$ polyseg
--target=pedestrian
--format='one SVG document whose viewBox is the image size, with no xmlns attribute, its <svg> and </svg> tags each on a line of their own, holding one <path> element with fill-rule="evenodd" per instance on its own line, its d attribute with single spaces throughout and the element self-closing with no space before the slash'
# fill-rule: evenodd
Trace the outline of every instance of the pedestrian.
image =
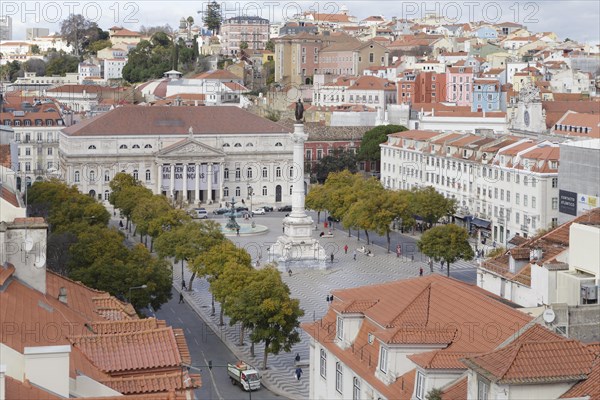
<svg viewBox="0 0 600 400">
<path fill-rule="evenodd" d="M 183 278 L 182 280 L 182 284 L 181 282 L 182 290 L 187 289 L 186 286 L 185 280 Z"/>
<path fill-rule="evenodd" d="M 328 294 L 326 297 L 326 302 L 329 303 L 330 301 L 330 297 Z"/>
<path fill-rule="evenodd" d="M 334 298 L 333 294 L 332 296 L 331 294 L 330 296 L 329 299 L 330 297 L 330 302 L 333 302 Z"/>
<path fill-rule="evenodd" d="M 124 225 L 123 226 L 123 222 L 124 221 L 120 220 L 119 225 L 120 229 L 123 229 Z"/>
<path fill-rule="evenodd" d="M 357 255 L 355 250 L 353 253 L 353 258 L 356 262 L 356 257 Z"/>
<path fill-rule="evenodd" d="M 330 256 L 331 262 L 332 264 L 334 261 L 334 256 L 333 251 Z"/>
<path fill-rule="evenodd" d="M 299 353 L 297 353 L 295 357 L 295 361 L 296 363 L 300 362 L 300 358 L 301 360 Z"/>
<path fill-rule="evenodd" d="M 444 261 L 442 261 L 444 260 L 440 261 L 440 270 L 442 270 L 443 272 Z"/>
<path fill-rule="evenodd" d="M 240 236 L 240 228 L 236 228 L 236 235 L 239 236 Z"/>
<path fill-rule="evenodd" d="M 292 275 L 293 274 L 291 269 L 288 269 L 288 273 L 291 278 Z"/>
<path fill-rule="evenodd" d="M 429 260 L 429 264 L 430 272 L 434 273 L 433 272 L 433 259 L 430 258 Z"/>
<path fill-rule="evenodd" d="M 423 276 L 423 272 L 424 272 L 422 267 L 420 267 L 419 272 L 419 276 Z"/>
<path fill-rule="evenodd" d="M 414 262 L 414 254 L 411 254 L 411 261 Z"/>
<path fill-rule="evenodd" d="M 345 245 L 344 248 L 345 254 L 347 254 L 348 249 L 348 245 Z"/>
<path fill-rule="evenodd" d="M 295 371 L 295 375 L 297 380 L 299 381 L 303 373 L 302 369 L 299 367 L 297 367 Z"/>
<path fill-rule="evenodd" d="M 180 293 L 179 300 L 179 304 L 184 303 L 183 293 L 181 291 Z"/>
</svg>

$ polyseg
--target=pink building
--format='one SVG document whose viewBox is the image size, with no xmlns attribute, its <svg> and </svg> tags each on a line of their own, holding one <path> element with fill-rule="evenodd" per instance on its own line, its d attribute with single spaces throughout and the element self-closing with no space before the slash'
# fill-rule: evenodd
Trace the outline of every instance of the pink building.
<svg viewBox="0 0 600 400">
<path fill-rule="evenodd" d="M 473 68 L 460 65 L 449 67 L 446 73 L 446 94 L 447 92 L 446 101 L 454 103 L 458 106 L 472 106 L 472 85 L 474 77 Z"/>
</svg>

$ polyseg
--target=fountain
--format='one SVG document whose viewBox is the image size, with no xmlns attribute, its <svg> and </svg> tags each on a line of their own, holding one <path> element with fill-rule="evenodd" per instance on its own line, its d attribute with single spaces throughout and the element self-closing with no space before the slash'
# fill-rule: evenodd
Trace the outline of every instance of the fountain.
<svg viewBox="0 0 600 400">
<path fill-rule="evenodd" d="M 235 214 L 236 213 L 235 208 L 235 198 L 231 198 L 231 209 L 228 221 L 225 223 L 221 223 L 222 231 L 225 236 L 248 236 L 266 233 L 269 229 L 265 226 L 256 224 L 253 220 L 251 223 L 245 223 L 239 224 L 236 219 Z"/>
</svg>

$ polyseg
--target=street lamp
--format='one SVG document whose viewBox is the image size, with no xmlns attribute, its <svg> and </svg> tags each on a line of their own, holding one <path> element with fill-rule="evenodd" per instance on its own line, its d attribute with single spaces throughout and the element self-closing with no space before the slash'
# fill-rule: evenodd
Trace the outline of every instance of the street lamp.
<svg viewBox="0 0 600 400">
<path fill-rule="evenodd" d="M 131 302 L 131 291 L 137 289 L 146 289 L 148 287 L 145 283 L 144 285 L 138 286 L 133 287 L 129 288 L 128 293 L 128 302 Z"/>
</svg>

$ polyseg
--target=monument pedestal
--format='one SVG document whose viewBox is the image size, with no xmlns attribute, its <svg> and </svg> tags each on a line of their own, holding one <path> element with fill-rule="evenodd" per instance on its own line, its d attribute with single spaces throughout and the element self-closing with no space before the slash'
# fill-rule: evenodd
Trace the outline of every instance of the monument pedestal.
<svg viewBox="0 0 600 400">
<path fill-rule="evenodd" d="M 304 125 L 296 122 L 292 136 L 293 145 L 293 169 L 294 173 L 292 195 L 292 212 L 283 221 L 284 233 L 271 248 L 271 260 L 278 262 L 278 269 L 282 271 L 294 270 L 296 268 L 304 268 L 323 269 L 327 267 L 326 260 L 327 256 L 325 251 L 318 241 L 311 237 L 314 223 L 311 217 L 306 215 L 304 205 L 305 198 L 304 187 L 304 143 L 308 136 L 304 132 Z"/>
</svg>

